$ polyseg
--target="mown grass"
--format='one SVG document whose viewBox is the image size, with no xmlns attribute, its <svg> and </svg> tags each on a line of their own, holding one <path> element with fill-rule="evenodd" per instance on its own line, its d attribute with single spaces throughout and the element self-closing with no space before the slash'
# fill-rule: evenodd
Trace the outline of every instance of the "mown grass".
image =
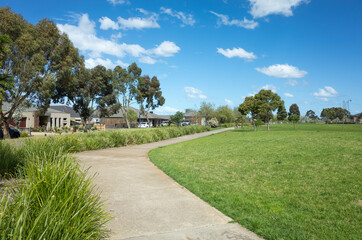
<svg viewBox="0 0 362 240">
<path fill-rule="evenodd" d="M 69 153 L 135 144 L 140 144 L 211 130 L 202 126 L 190 126 L 179 128 L 159 128 L 140 131 L 130 130 L 99 132 L 84 134 L 74 134 L 36 138 L 32 138 L 22 141 L 0 141 L 0 177 L 13 177 L 14 184 L 10 187 L 0 187 L 1 198 L 0 199 L 0 239 L 101 239 L 107 237 L 107 230 L 104 224 L 111 219 L 103 206 L 98 193 L 94 192 L 92 183 L 93 177 L 86 176 L 86 171 L 82 170 L 78 164 Z M 10 145 L 9 142 L 17 144 Z"/>
<path fill-rule="evenodd" d="M 178 182 L 221 211 L 232 218 L 237 222 L 267 239 L 361 239 L 362 205 L 362 125 L 344 125 L 344 132 L 341 125 L 303 124 L 297 124 L 295 131 L 292 124 L 271 125 L 271 131 L 267 132 L 264 126 L 258 128 L 257 133 L 250 127 L 238 130 L 234 130 L 187 142 L 177 144 L 153 150 L 149 154 L 152 161 L 159 167 Z"/>
</svg>

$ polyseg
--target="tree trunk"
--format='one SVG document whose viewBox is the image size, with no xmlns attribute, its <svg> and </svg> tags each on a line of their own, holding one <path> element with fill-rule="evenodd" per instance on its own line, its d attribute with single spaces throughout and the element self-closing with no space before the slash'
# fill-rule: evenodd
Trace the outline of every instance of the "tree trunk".
<svg viewBox="0 0 362 240">
<path fill-rule="evenodd" d="M 128 112 L 125 108 L 124 112 L 125 112 L 124 116 L 126 121 L 127 127 L 129 129 L 130 129 L 130 125 L 128 119 Z"/>
<path fill-rule="evenodd" d="M 267 131 L 269 131 L 269 120 L 267 123 Z"/>
<path fill-rule="evenodd" d="M 254 130 L 256 133 L 256 129 L 255 122 L 253 119 L 252 123 L 253 121 Z"/>
<path fill-rule="evenodd" d="M 293 121 L 294 131 L 295 129 L 295 121 Z"/>
<path fill-rule="evenodd" d="M 83 132 L 86 133 L 87 132 L 86 123 L 87 120 L 85 119 L 84 118 L 82 123 L 83 125 Z"/>
<path fill-rule="evenodd" d="M 3 133 L 3 139 L 10 139 L 9 126 L 8 119 L 1 117 L 1 126 Z"/>
</svg>

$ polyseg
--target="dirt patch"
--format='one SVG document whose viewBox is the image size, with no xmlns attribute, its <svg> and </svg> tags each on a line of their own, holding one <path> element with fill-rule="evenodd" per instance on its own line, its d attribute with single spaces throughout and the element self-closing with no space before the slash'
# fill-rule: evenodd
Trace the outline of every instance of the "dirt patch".
<svg viewBox="0 0 362 240">
<path fill-rule="evenodd" d="M 358 200 L 357 203 L 357 205 L 362 206 L 362 200 Z"/>
</svg>

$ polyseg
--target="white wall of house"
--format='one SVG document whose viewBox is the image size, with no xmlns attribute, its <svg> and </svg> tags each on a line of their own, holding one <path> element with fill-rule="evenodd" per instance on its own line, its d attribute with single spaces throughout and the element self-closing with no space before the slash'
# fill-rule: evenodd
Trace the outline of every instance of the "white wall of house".
<svg viewBox="0 0 362 240">
<path fill-rule="evenodd" d="M 48 118 L 47 129 L 58 127 L 58 128 L 65 127 L 70 127 L 70 114 L 64 113 L 51 113 L 49 117 Z"/>
<path fill-rule="evenodd" d="M 36 112 L 25 112 L 22 114 L 25 118 L 26 116 L 26 127 L 29 128 L 34 128 L 35 126 L 35 117 Z"/>
</svg>

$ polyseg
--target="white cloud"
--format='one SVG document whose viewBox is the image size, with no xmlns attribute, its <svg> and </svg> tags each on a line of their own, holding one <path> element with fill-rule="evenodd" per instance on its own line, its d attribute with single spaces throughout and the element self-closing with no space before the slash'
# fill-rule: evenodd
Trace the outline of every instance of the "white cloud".
<svg viewBox="0 0 362 240">
<path fill-rule="evenodd" d="M 160 28 L 160 26 L 157 22 L 158 18 L 158 15 L 154 13 L 151 13 L 143 9 L 136 9 L 143 14 L 149 16 L 145 18 L 137 17 L 135 17 L 126 19 L 119 16 L 116 22 L 107 17 L 103 17 L 98 20 L 101 24 L 100 28 L 103 30 L 111 29 L 115 30 L 124 29 L 122 30 L 133 29 L 155 28 Z"/>
<path fill-rule="evenodd" d="M 287 81 L 286 84 L 291 86 L 295 86 L 299 84 L 299 82 L 297 80 L 291 79 Z"/>
<path fill-rule="evenodd" d="M 269 84 L 266 85 L 261 87 L 261 89 L 266 90 L 270 90 L 275 93 L 277 92 L 277 87 L 273 85 Z"/>
<path fill-rule="evenodd" d="M 307 73 L 306 71 L 300 70 L 296 67 L 286 64 L 275 64 L 277 65 L 272 65 L 268 67 L 260 68 L 256 68 L 256 70 L 266 75 L 278 78 L 300 78 L 304 77 Z"/>
<path fill-rule="evenodd" d="M 226 49 L 218 48 L 217 47 L 217 52 L 220 53 L 225 56 L 229 58 L 236 57 L 242 58 L 250 60 L 258 58 L 254 54 L 253 52 L 248 52 L 241 48 Z"/>
<path fill-rule="evenodd" d="M 249 0 L 251 7 L 250 13 L 255 18 L 259 18 L 267 16 L 273 14 L 279 14 L 288 17 L 293 15 L 293 11 L 292 10 L 298 6 L 303 3 L 307 3 L 310 1 L 308 0 Z"/>
<path fill-rule="evenodd" d="M 197 98 L 202 99 L 206 99 L 207 97 L 201 90 L 191 87 L 184 87 L 184 88 L 185 93 L 186 91 L 187 97 L 196 99 Z"/>
<path fill-rule="evenodd" d="M 162 106 L 158 108 L 153 112 L 160 114 L 173 114 L 177 112 L 177 111 L 181 111 L 179 109 L 167 106 Z"/>
<path fill-rule="evenodd" d="M 114 21 L 107 17 L 103 17 L 99 19 L 100 24 L 101 23 L 100 27 L 102 30 L 106 30 L 112 28 L 110 29 L 117 30 L 119 29 L 119 27 L 118 23 L 114 22 Z"/>
<path fill-rule="evenodd" d="M 258 26 L 258 22 L 256 22 L 253 20 L 249 20 L 244 17 L 244 18 L 245 19 L 241 20 L 234 19 L 230 21 L 229 18 L 229 16 L 210 11 L 210 12 L 218 17 L 218 21 L 217 22 L 218 26 L 223 25 L 231 26 L 234 25 L 240 27 L 242 27 L 248 29 L 253 29 L 257 27 Z"/>
<path fill-rule="evenodd" d="M 329 98 L 333 98 L 338 96 L 339 94 L 334 88 L 329 86 L 325 86 L 324 89 L 322 89 L 320 88 L 318 92 L 314 92 L 312 95 L 318 99 L 324 101 L 329 101 Z"/>
<path fill-rule="evenodd" d="M 123 36 L 121 32 L 117 33 L 119 34 L 113 34 L 111 35 L 111 39 L 112 41 L 116 41 L 121 38 L 123 37 L 121 36 Z"/>
<path fill-rule="evenodd" d="M 195 20 L 191 14 L 186 14 L 183 12 L 179 11 L 174 11 L 171 9 L 162 7 L 160 8 L 161 12 L 162 13 L 167 14 L 178 19 L 182 21 L 182 26 L 187 25 L 193 26 L 194 25 L 196 21 Z"/>
<path fill-rule="evenodd" d="M 157 56 L 170 57 L 174 55 L 180 51 L 180 48 L 174 43 L 169 41 L 165 41 L 160 44 L 160 45 L 155 48 L 150 50 L 151 53 L 157 55 Z"/>
<path fill-rule="evenodd" d="M 108 0 L 106 1 L 114 5 L 123 4 L 130 3 L 126 0 Z"/>
<path fill-rule="evenodd" d="M 234 104 L 231 100 L 227 99 L 224 99 L 224 100 L 228 105 L 233 106 Z"/>
<path fill-rule="evenodd" d="M 57 24 L 57 26 L 61 32 L 67 33 L 70 39 L 77 48 L 82 51 L 88 54 L 93 58 L 101 58 L 102 54 L 106 54 L 122 58 L 128 55 L 134 57 L 146 59 L 144 57 L 148 56 L 165 57 L 170 57 L 180 51 L 180 49 L 175 43 L 168 41 L 164 41 L 158 46 L 152 49 L 144 49 L 141 45 L 135 44 L 117 43 L 116 39 L 110 40 L 104 39 L 96 36 L 95 23 L 89 19 L 88 14 L 84 14 L 80 16 L 79 21 L 77 26 L 69 24 Z M 150 62 L 150 59 L 147 60 Z"/>
<path fill-rule="evenodd" d="M 285 98 L 286 97 L 292 98 L 295 96 L 293 94 L 289 93 L 284 93 Z"/>
<path fill-rule="evenodd" d="M 142 57 L 138 60 L 142 63 L 150 64 L 154 64 L 158 61 L 148 56 L 143 56 L 145 57 Z"/>
<path fill-rule="evenodd" d="M 85 60 L 85 66 L 88 68 L 92 68 L 98 65 L 101 65 L 107 68 L 108 69 L 112 69 L 116 66 L 120 66 L 124 68 L 128 67 L 130 65 L 126 63 L 121 62 L 123 61 L 117 60 L 114 64 L 110 59 L 94 58 L 89 58 Z"/>
</svg>

